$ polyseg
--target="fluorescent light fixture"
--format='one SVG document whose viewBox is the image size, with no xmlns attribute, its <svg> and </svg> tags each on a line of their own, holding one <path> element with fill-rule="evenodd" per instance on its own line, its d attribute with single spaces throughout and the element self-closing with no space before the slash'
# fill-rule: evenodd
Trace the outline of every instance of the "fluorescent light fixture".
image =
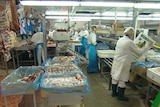
<svg viewBox="0 0 160 107">
<path fill-rule="evenodd" d="M 114 11 L 105 11 L 107 12 L 100 13 L 98 12 L 94 14 L 96 15 L 109 16 L 115 16 L 116 12 Z M 132 16 L 133 12 L 129 12 L 119 11 L 118 13 L 117 11 L 117 16 Z"/>
<path fill-rule="evenodd" d="M 91 18 L 78 17 L 74 17 L 62 16 L 47 16 L 44 18 L 49 19 L 68 19 L 69 17 L 70 21 L 91 21 Z"/>
<path fill-rule="evenodd" d="M 158 20 L 159 22 L 160 18 L 143 18 L 139 17 L 139 18 L 136 19 L 139 20 Z"/>
<path fill-rule="evenodd" d="M 45 16 L 46 19 L 67 19 L 69 17 L 67 16 Z"/>
<path fill-rule="evenodd" d="M 70 18 L 70 21 L 91 21 L 91 19 L 84 19 L 74 18 Z"/>
<path fill-rule="evenodd" d="M 130 3 L 120 2 L 81 2 L 81 6 L 92 6 L 105 7 L 133 7 L 134 5 L 134 3 Z"/>
<path fill-rule="evenodd" d="M 144 8 L 151 9 L 160 9 L 160 3 L 135 3 L 134 7 L 136 8 L 140 8 L 140 9 Z"/>
<path fill-rule="evenodd" d="M 42 1 L 33 1 L 35 0 L 31 1 L 30 0 L 28 1 L 22 1 L 24 0 L 20 1 L 20 2 L 22 5 L 31 6 L 78 6 L 81 4 L 77 1 L 44 1 L 46 0 Z"/>
<path fill-rule="evenodd" d="M 151 14 L 148 16 L 156 17 L 160 17 L 160 14 L 158 13 L 153 13 L 155 14 Z"/>
<path fill-rule="evenodd" d="M 68 15 L 68 11 L 46 11 L 46 13 L 44 14 L 49 15 Z"/>
<path fill-rule="evenodd" d="M 61 16 L 46 16 L 46 19 L 68 19 L 68 18 L 72 21 L 78 20 L 76 21 L 80 20 L 78 21 L 89 21 L 93 19 L 97 20 L 95 19 L 106 20 L 115 20 L 115 17 L 75 17 Z M 137 20 L 160 20 L 160 18 L 154 17 L 138 17 Z M 131 17 L 117 17 L 116 20 L 133 20 L 133 18 Z"/>
<path fill-rule="evenodd" d="M 79 1 L 47 1 L 43 0 L 39 1 L 35 0 L 22 0 L 19 2 L 23 5 L 30 6 L 91 6 L 106 7 L 129 7 L 142 8 L 146 8 L 150 9 L 148 8 L 155 9 L 160 9 L 160 3 L 137 3 L 127 2 L 129 3 L 125 2 L 85 2 L 81 1 L 83 2 Z"/>
<path fill-rule="evenodd" d="M 78 19 L 82 21 L 88 21 L 92 19 L 96 19 L 109 20 L 115 20 L 115 17 L 75 17 L 61 16 L 47 16 L 44 18 L 49 19 L 65 19 L 69 18 L 71 20 L 78 20 Z M 116 20 L 132 20 L 132 17 L 117 17 Z"/>
</svg>

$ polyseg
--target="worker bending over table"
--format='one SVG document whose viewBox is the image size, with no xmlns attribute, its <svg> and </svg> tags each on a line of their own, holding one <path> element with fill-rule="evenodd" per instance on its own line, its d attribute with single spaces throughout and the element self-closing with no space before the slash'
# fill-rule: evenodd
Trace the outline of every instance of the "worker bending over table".
<svg viewBox="0 0 160 107">
<path fill-rule="evenodd" d="M 33 35 L 30 40 L 32 42 L 29 44 L 34 44 L 36 47 L 36 57 L 38 64 L 38 66 L 42 66 L 41 65 L 44 61 L 45 60 L 44 55 L 44 44 L 43 40 L 44 42 L 43 37 L 43 32 L 38 31 L 38 28 L 36 28 L 35 31 L 37 33 L 33 34 Z"/>
</svg>

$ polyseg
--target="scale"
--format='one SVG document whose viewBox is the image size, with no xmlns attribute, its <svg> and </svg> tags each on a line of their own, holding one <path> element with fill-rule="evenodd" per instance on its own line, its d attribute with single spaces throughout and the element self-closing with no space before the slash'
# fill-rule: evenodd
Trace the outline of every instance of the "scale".
<svg viewBox="0 0 160 107">
<path fill-rule="evenodd" d="M 59 22 L 55 24 L 56 31 L 53 33 L 53 40 L 55 40 L 57 48 L 56 46 L 56 54 L 58 57 L 60 53 L 66 53 L 67 51 L 68 46 L 70 38 L 71 33 L 69 32 L 68 31 L 69 24 L 67 23 L 61 22 Z"/>
</svg>

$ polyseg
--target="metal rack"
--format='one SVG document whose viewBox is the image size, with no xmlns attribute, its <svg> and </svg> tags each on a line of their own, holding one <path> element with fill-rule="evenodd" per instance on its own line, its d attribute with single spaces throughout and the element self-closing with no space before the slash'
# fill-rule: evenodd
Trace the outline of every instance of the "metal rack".
<svg viewBox="0 0 160 107">
<path fill-rule="evenodd" d="M 148 87 L 145 100 L 145 105 L 148 107 L 149 97 L 149 93 L 150 95 L 151 89 L 157 90 L 155 91 L 159 92 L 160 90 L 160 85 L 154 84 L 154 81 L 153 83 L 149 81 L 148 80 L 149 84 L 148 82 Z"/>
<path fill-rule="evenodd" d="M 112 66 L 113 58 L 100 58 L 100 76 L 104 78 L 105 80 L 109 82 L 109 91 L 111 88 L 111 77 L 110 72 L 112 71 L 110 71 Z M 106 66 L 109 67 L 109 71 L 104 71 L 104 67 Z"/>
</svg>

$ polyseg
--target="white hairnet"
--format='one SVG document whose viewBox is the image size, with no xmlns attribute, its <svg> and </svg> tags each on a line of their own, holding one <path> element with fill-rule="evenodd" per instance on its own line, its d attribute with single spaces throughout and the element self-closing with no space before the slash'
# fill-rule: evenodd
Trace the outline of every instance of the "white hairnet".
<svg viewBox="0 0 160 107">
<path fill-rule="evenodd" d="M 134 28 L 133 27 L 129 27 L 125 29 L 124 33 L 126 33 L 130 30 L 133 30 L 134 32 Z"/>
</svg>

